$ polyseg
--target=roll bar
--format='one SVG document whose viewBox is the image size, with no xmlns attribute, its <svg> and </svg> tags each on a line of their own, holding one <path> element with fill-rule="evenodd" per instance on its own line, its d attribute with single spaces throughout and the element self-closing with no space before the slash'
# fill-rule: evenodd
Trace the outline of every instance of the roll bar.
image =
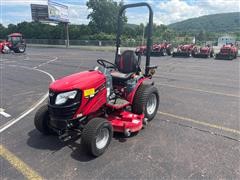
<svg viewBox="0 0 240 180">
<path fill-rule="evenodd" d="M 151 7 L 148 3 L 142 2 L 144 3 L 138 3 L 123 5 L 120 10 L 118 16 L 117 30 L 116 43 L 116 47 L 115 62 L 117 62 L 118 55 L 119 49 L 121 42 L 120 38 L 122 34 L 123 23 L 122 19 L 122 15 L 124 11 L 128 8 L 140 7 L 144 6 L 148 8 L 149 10 L 149 18 L 147 34 L 147 43 L 146 60 L 145 71 L 145 75 L 149 75 L 148 74 L 150 63 L 150 58 L 152 42 L 152 36 L 153 18 L 153 11 Z"/>
</svg>

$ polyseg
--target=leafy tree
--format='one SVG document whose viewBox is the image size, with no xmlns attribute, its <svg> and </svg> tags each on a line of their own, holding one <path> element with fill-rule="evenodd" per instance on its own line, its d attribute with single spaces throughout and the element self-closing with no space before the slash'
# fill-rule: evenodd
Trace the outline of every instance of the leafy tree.
<svg viewBox="0 0 240 180">
<path fill-rule="evenodd" d="M 89 0 L 86 4 L 88 8 L 92 10 L 88 16 L 88 19 L 90 19 L 89 25 L 93 32 L 96 33 L 102 32 L 107 33 L 114 33 L 116 32 L 117 22 L 117 18 L 119 10 L 122 6 L 123 5 L 123 1 L 120 1 L 119 3 L 112 0 Z M 127 20 L 124 13 L 123 17 L 123 21 L 126 22 Z"/>
<path fill-rule="evenodd" d="M 5 28 L 1 23 L 0 26 L 0 39 L 5 39 L 7 34 L 7 28 Z"/>
</svg>

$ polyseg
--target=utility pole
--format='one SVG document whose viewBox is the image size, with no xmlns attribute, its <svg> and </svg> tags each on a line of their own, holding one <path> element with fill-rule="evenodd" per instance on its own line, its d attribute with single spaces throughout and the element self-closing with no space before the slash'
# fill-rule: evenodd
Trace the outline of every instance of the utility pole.
<svg viewBox="0 0 240 180">
<path fill-rule="evenodd" d="M 67 22 L 63 24 L 65 24 L 65 26 L 66 40 L 65 39 L 66 48 L 70 47 L 69 46 L 69 25 L 68 24 L 70 23 Z"/>
<path fill-rule="evenodd" d="M 144 39 L 145 33 L 145 28 L 143 24 L 143 28 L 142 39 L 142 43 L 141 43 L 143 47 L 144 43 Z"/>
</svg>

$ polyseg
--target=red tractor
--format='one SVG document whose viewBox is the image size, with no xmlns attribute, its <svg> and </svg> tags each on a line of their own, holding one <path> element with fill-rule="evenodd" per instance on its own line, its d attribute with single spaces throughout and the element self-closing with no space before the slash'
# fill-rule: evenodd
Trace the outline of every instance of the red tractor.
<svg viewBox="0 0 240 180">
<path fill-rule="evenodd" d="M 22 34 L 20 33 L 13 33 L 9 35 L 8 35 L 6 40 L 5 40 L 1 42 L 0 43 L 0 51 L 3 53 L 7 53 L 11 51 L 11 50 L 15 52 L 16 53 L 24 53 L 26 49 L 26 43 L 24 39 Z"/>
<path fill-rule="evenodd" d="M 151 54 L 151 56 L 161 56 L 172 55 L 173 51 L 173 49 L 172 44 L 165 42 L 158 44 L 153 44 Z M 138 56 L 139 54 L 142 55 L 146 55 L 146 51 L 147 47 L 145 46 L 140 46 L 136 48 L 135 52 Z"/>
<path fill-rule="evenodd" d="M 213 47 L 209 46 L 211 45 L 206 45 L 206 46 L 198 48 L 196 46 L 192 53 L 192 56 L 196 58 L 207 58 L 214 57 L 214 51 Z"/>
<path fill-rule="evenodd" d="M 174 57 L 188 57 L 192 56 L 193 52 L 194 54 L 194 49 L 196 49 L 196 46 L 193 44 L 188 44 L 184 45 L 179 45 L 176 52 L 173 52 L 172 55 Z"/>
<path fill-rule="evenodd" d="M 220 50 L 220 52 L 216 54 L 216 58 L 215 59 L 233 60 L 233 59 L 237 58 L 238 53 L 238 49 L 235 45 L 231 44 L 226 44 L 228 45 L 223 45 Z"/>
<path fill-rule="evenodd" d="M 153 46 L 151 55 L 156 56 L 163 56 L 170 55 L 168 56 L 172 55 L 173 51 L 173 49 L 172 44 L 165 42 L 158 44 L 154 44 Z"/>
<path fill-rule="evenodd" d="M 94 69 L 74 74 L 57 80 L 50 85 L 49 90 L 49 99 L 48 103 L 40 108 L 36 113 L 34 121 L 36 129 L 45 134 L 57 133 L 61 139 L 66 140 L 70 139 L 75 135 L 81 135 L 81 143 L 85 150 L 92 155 L 97 157 L 104 153 L 110 143 L 114 132 L 120 132 L 130 137 L 131 133 L 136 133 L 142 129 L 144 124 L 153 119 L 157 113 L 159 104 L 159 95 L 158 90 L 154 85 L 152 77 L 155 72 L 156 66 L 150 66 L 150 57 L 153 19 L 153 13 L 151 7 L 146 3 L 123 5 L 119 12 L 118 21 L 118 27 L 115 60 L 115 64 L 103 59 L 97 59 L 98 66 Z M 122 30 L 122 14 L 128 8 L 138 7 L 141 6 L 147 6 L 149 10 L 149 21 L 147 42 L 146 63 L 145 73 L 141 74 L 140 63 L 141 56 L 136 56 L 135 52 L 130 50 L 124 51 L 121 55 L 119 54 L 120 42 L 120 38 Z"/>
<path fill-rule="evenodd" d="M 148 48 L 144 45 L 140 46 L 138 46 L 135 51 L 135 53 L 137 56 L 142 55 L 146 55 L 146 48 Z"/>
</svg>

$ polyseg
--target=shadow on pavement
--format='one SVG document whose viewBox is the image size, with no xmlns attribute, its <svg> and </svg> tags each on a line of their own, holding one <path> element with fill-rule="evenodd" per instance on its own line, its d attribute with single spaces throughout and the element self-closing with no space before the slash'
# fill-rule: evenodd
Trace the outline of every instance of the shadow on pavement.
<svg viewBox="0 0 240 180">
<path fill-rule="evenodd" d="M 63 148 L 67 147 L 71 149 L 73 153 L 69 154 L 73 159 L 84 162 L 90 161 L 94 159 L 96 159 L 95 158 L 87 154 L 81 146 L 81 144 L 79 138 L 72 139 L 68 141 L 64 142 L 58 139 L 58 137 L 53 135 L 45 136 L 47 135 L 42 135 L 41 133 L 34 129 L 28 133 L 29 137 L 27 141 L 27 144 L 31 147 L 37 149 L 45 150 L 58 151 Z"/>
<path fill-rule="evenodd" d="M 81 145 L 81 138 L 78 137 L 65 142 L 59 140 L 57 136 L 52 135 L 46 136 L 48 135 L 43 135 L 35 129 L 28 133 L 29 137 L 27 141 L 27 144 L 31 147 L 37 149 L 54 151 L 58 151 L 62 149 L 63 148 L 67 147 L 72 150 L 70 156 L 74 159 L 78 161 L 85 162 L 87 162 L 95 159 L 96 157 L 89 155 Z M 115 140 L 121 143 L 122 143 L 126 142 L 128 138 L 126 138 L 123 134 L 124 133 L 114 133 L 113 140 Z M 136 135 L 136 134 L 137 133 L 133 134 L 129 137 L 130 138 Z"/>
</svg>

